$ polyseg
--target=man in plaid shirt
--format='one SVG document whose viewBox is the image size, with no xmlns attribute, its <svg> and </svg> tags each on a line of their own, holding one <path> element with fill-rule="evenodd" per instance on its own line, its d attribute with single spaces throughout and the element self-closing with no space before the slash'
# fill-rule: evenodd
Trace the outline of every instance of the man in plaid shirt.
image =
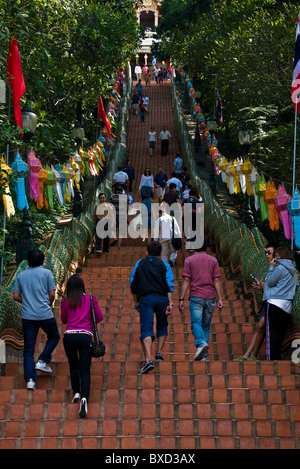
<svg viewBox="0 0 300 469">
<path fill-rule="evenodd" d="M 193 254 L 184 260 L 184 267 L 182 275 L 183 279 L 180 298 L 179 299 L 179 310 L 184 314 L 184 298 L 187 290 L 190 290 L 189 302 L 190 310 L 191 326 L 192 332 L 195 338 L 195 345 L 197 349 L 193 360 L 199 360 L 206 359 L 208 355 L 208 346 L 210 331 L 210 326 L 213 312 L 215 308 L 216 300 L 217 295 L 217 305 L 220 310 L 223 306 L 222 297 L 223 295 L 218 262 L 216 258 L 206 253 L 206 244 L 205 240 L 202 248 L 195 250 Z"/>
</svg>

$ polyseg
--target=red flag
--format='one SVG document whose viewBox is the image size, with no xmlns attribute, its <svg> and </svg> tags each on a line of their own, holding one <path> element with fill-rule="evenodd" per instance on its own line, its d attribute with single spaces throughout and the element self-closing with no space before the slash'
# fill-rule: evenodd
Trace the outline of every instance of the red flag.
<svg viewBox="0 0 300 469">
<path fill-rule="evenodd" d="M 22 70 L 19 53 L 17 42 L 15 38 L 12 38 L 9 45 L 8 59 L 7 74 L 7 78 L 12 87 L 13 100 L 15 119 L 16 123 L 19 127 L 23 129 L 21 110 L 20 100 L 22 96 L 25 92 L 25 85 Z"/>
<path fill-rule="evenodd" d="M 107 117 L 103 104 L 101 95 L 99 93 L 98 108 L 98 119 L 102 119 L 104 122 L 108 132 L 110 138 L 112 138 L 112 133 L 111 124 L 108 118 Z"/>
</svg>

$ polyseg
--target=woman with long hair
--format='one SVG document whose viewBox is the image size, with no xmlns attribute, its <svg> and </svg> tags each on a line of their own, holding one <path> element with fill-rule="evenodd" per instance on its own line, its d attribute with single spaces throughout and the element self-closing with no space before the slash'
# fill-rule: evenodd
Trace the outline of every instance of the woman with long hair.
<svg viewBox="0 0 300 469">
<path fill-rule="evenodd" d="M 282 360 L 281 348 L 283 340 L 291 318 L 292 303 L 298 283 L 295 273 L 296 268 L 289 248 L 282 246 L 278 246 L 275 250 L 273 259 L 269 262 L 270 268 L 267 275 L 264 288 L 264 296 L 267 300 L 266 317 L 266 360 Z"/>
<path fill-rule="evenodd" d="M 69 364 L 71 382 L 73 393 L 73 402 L 80 402 L 79 416 L 83 418 L 87 413 L 87 404 L 89 399 L 90 391 L 91 344 L 93 340 L 92 315 L 91 301 L 93 301 L 96 323 L 103 321 L 103 315 L 101 311 L 96 298 L 92 296 L 92 299 L 86 294 L 84 282 L 80 276 L 74 274 L 69 279 L 66 286 L 66 298 L 61 301 L 61 317 L 62 323 L 67 325 L 63 339 L 63 343 Z"/>
<path fill-rule="evenodd" d="M 145 195 L 149 196 L 147 197 L 149 198 L 153 198 L 154 192 L 154 185 L 153 174 L 152 176 L 151 171 L 149 168 L 145 168 L 144 174 L 142 174 L 139 187 L 139 191 L 141 198 Z"/>
</svg>

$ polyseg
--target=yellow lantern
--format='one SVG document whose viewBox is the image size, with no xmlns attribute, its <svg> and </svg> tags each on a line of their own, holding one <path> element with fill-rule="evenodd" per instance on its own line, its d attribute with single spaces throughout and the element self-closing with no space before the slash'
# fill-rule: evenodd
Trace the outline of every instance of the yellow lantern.
<svg viewBox="0 0 300 469">
<path fill-rule="evenodd" d="M 3 155 L 0 160 L 0 168 L 1 172 L 0 177 L 1 185 L 4 185 L 4 192 L 5 192 L 2 197 L 7 217 L 11 218 L 9 217 L 15 214 L 15 210 L 10 192 L 9 185 L 9 179 L 7 175 L 12 174 L 12 170 L 6 163 Z"/>
<path fill-rule="evenodd" d="M 248 157 L 247 159 L 245 159 L 243 164 L 241 166 L 241 170 L 244 175 L 245 175 L 246 181 L 246 189 L 247 195 L 249 195 L 253 194 L 253 189 L 251 185 L 249 184 L 249 180 L 248 176 L 251 174 L 252 170 L 252 164 L 249 159 Z"/>
</svg>

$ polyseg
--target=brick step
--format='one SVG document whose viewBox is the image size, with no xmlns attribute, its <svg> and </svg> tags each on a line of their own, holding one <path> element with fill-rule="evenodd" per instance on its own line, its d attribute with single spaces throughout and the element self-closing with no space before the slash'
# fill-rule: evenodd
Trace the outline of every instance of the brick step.
<svg viewBox="0 0 300 469">
<path fill-rule="evenodd" d="M 134 419 L 121 421 L 117 420 L 110 425 L 99 419 L 95 419 L 83 422 L 75 418 L 74 421 L 67 422 L 59 421 L 47 421 L 41 424 L 37 423 L 34 427 L 28 425 L 27 435 L 32 433 L 36 436 L 18 437 L 20 425 L 12 423 L 8 433 L 13 434 L 0 441 L 0 449 L 60 449 L 69 450 L 84 449 L 91 450 L 95 449 L 110 450 L 155 450 L 154 456 L 158 462 L 158 455 L 169 450 L 185 450 L 224 449 L 245 449 L 249 450 L 254 449 L 283 449 L 290 450 L 299 448 L 299 440 L 293 436 L 294 432 L 286 422 L 270 421 L 245 422 L 244 420 L 205 421 L 195 424 L 190 420 L 156 420 L 151 423 L 147 421 L 139 421 Z M 131 435 L 131 424 L 136 425 L 139 431 L 138 435 Z M 125 434 L 120 433 L 115 436 L 115 427 L 120 427 Z M 93 435 L 89 435 L 89 428 L 95 428 Z M 187 435 L 187 428 L 191 428 L 191 435 Z M 156 430 L 146 431 L 149 427 Z"/>
<path fill-rule="evenodd" d="M 290 361 L 271 361 L 261 360 L 251 361 L 247 360 L 241 361 L 212 360 L 204 361 L 195 361 L 189 360 L 174 362 L 166 361 L 155 363 L 155 370 L 161 374 L 162 379 L 164 375 L 173 376 L 179 375 L 192 376 L 197 376 L 218 375 L 222 376 L 229 375 L 252 375 L 256 376 L 261 375 L 268 379 L 267 376 L 274 377 L 280 376 L 291 380 L 291 383 L 300 380 L 299 372 L 300 366 Z M 106 361 L 106 355 L 104 360 L 100 359 L 92 359 L 91 375 L 114 375 L 121 376 L 134 375 L 143 379 L 147 382 L 148 378 L 153 379 L 154 373 L 143 376 L 137 375 L 141 365 L 141 360 L 129 361 Z M 23 363 L 8 363 L 0 366 L 0 390 L 2 381 L 5 381 L 8 377 L 21 378 L 23 374 Z M 68 378 L 69 370 L 67 362 L 52 362 L 51 366 L 53 370 L 53 375 L 47 375 L 42 372 L 38 372 L 41 379 L 55 380 L 56 376 L 61 375 L 66 379 Z"/>
</svg>

